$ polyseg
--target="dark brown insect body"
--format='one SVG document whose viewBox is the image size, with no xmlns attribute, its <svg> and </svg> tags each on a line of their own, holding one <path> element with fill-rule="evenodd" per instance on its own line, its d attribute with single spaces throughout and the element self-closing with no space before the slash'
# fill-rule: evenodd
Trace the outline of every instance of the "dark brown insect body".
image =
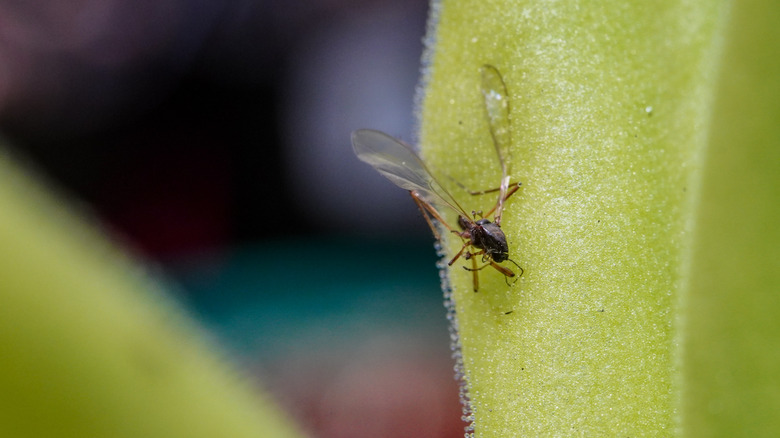
<svg viewBox="0 0 780 438">
<path fill-rule="evenodd" d="M 520 271 L 521 276 L 524 271 L 519 265 L 509 258 L 508 244 L 504 233 L 500 226 L 500 216 L 496 214 L 495 222 L 483 218 L 476 220 L 471 220 L 465 215 L 459 215 L 458 224 L 462 231 L 450 230 L 465 240 L 464 244 L 461 249 L 450 261 L 447 265 L 451 266 L 461 257 L 467 260 L 472 260 L 472 268 L 464 267 L 464 269 L 475 272 L 473 279 L 474 292 L 478 290 L 479 283 L 476 271 L 480 270 L 487 266 L 491 266 L 508 278 L 512 278 L 517 275 L 510 269 L 498 264 L 507 261 L 513 263 Z M 505 201 L 519 189 L 520 183 L 512 185 L 511 189 L 500 199 L 490 213 L 494 212 Z M 480 256 L 484 266 L 477 267 L 476 256 Z M 449 227 L 445 222 L 444 226 Z M 477 212 L 472 215 L 477 216 Z"/>
<path fill-rule="evenodd" d="M 499 263 L 509 259 L 508 246 L 504 233 L 498 225 L 486 219 L 481 219 L 474 222 L 469 220 L 463 216 L 459 216 L 458 223 L 462 230 L 461 236 L 470 240 L 471 245 L 485 252 L 485 255 L 494 261 Z"/>
</svg>

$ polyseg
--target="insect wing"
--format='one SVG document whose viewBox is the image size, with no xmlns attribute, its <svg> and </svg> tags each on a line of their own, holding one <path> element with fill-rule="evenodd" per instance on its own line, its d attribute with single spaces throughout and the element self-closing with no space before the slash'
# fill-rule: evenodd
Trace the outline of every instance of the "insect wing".
<svg viewBox="0 0 780 438">
<path fill-rule="evenodd" d="M 511 144 L 509 116 L 509 96 L 504 82 L 501 75 L 496 68 L 490 65 L 484 65 L 482 68 L 482 92 L 490 129 L 503 172 L 504 174 L 508 173 L 507 165 L 509 156 L 509 148 Z"/>
<path fill-rule="evenodd" d="M 484 65 L 481 70 L 482 82 L 482 92 L 488 120 L 489 127 L 498 158 L 502 173 L 499 198 L 496 213 L 496 222 L 500 223 L 500 219 L 510 179 L 509 174 L 509 150 L 511 143 L 509 115 L 509 95 L 500 72 L 492 65 Z"/>
<path fill-rule="evenodd" d="M 453 209 L 462 215 L 466 215 L 463 210 L 447 191 L 438 183 L 418 156 L 412 151 L 410 147 L 396 139 L 380 131 L 364 129 L 352 132 L 352 144 L 355 153 L 360 160 L 367 163 L 392 182 L 405 190 L 416 191 L 425 199 L 435 204 L 446 205 Z"/>
</svg>

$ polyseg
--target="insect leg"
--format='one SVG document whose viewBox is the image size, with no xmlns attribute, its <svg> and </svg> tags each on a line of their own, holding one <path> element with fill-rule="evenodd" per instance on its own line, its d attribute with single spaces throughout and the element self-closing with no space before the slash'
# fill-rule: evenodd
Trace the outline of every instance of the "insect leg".
<svg viewBox="0 0 780 438">
<path fill-rule="evenodd" d="M 448 266 L 452 266 L 462 255 L 466 259 L 471 259 L 472 263 L 472 268 L 468 268 L 464 266 L 464 270 L 473 271 L 473 283 L 474 291 L 477 292 L 479 287 L 479 284 L 477 272 L 475 272 L 482 268 L 477 268 L 476 263 L 476 259 L 473 254 L 465 250 L 472 244 L 468 240 L 448 264 Z"/>
<path fill-rule="evenodd" d="M 491 266 L 487 262 L 486 264 L 479 267 L 476 266 L 476 258 L 472 258 L 473 263 L 473 267 L 471 268 L 464 266 L 463 268 L 468 271 L 479 271 L 487 267 L 487 266 Z"/>
<path fill-rule="evenodd" d="M 503 266 L 502 266 L 491 260 L 487 263 L 494 268 L 506 277 L 515 277 L 515 273 L 509 269 Z M 489 265 L 485 265 L 483 266 L 487 266 Z"/>
<path fill-rule="evenodd" d="M 437 240 L 441 240 L 441 237 L 436 227 L 431 220 L 430 217 L 431 215 L 449 230 L 457 233 L 457 231 L 447 224 L 434 208 L 428 203 L 422 199 L 416 191 L 411 191 L 409 192 L 415 203 L 420 210 L 423 216 Z"/>
<path fill-rule="evenodd" d="M 510 262 L 511 262 L 516 265 L 519 270 L 520 268 L 520 272 L 519 276 L 522 276 L 524 272 L 524 269 L 518 264 L 514 261 L 510 259 L 506 259 Z"/>
<path fill-rule="evenodd" d="M 466 242 L 463 246 L 453 258 L 448 262 L 448 266 L 452 266 L 461 256 L 468 246 L 470 246 L 470 242 Z M 471 258 L 471 254 L 467 252 L 466 253 L 466 258 Z"/>
<path fill-rule="evenodd" d="M 506 195 L 499 199 L 489 212 L 483 216 L 489 216 L 495 212 L 496 212 L 499 206 L 503 206 L 503 203 L 517 191 L 521 187 L 521 182 L 512 185 L 511 189 L 507 191 Z M 495 218 L 494 222 L 500 226 L 501 214 L 502 212 L 498 211 Z M 499 189 L 494 189 L 494 191 Z"/>
<path fill-rule="evenodd" d="M 458 185 L 469 193 L 469 194 L 474 196 L 497 192 L 501 190 L 501 187 L 491 188 L 493 189 L 477 190 L 472 190 L 462 184 L 458 183 Z M 513 182 L 508 185 L 511 186 L 517 186 L 521 185 L 521 182 Z M 508 194 L 504 199 L 506 200 L 509 196 Z"/>
<path fill-rule="evenodd" d="M 471 256 L 472 264 L 473 288 L 475 293 L 478 292 L 479 286 L 478 269 L 476 269 L 476 258 Z"/>
<path fill-rule="evenodd" d="M 513 271 L 490 260 L 484 265 L 478 268 L 476 266 L 475 257 L 471 257 L 473 264 L 472 268 L 463 267 L 467 270 L 473 272 L 475 277 L 477 276 L 477 271 L 482 270 L 488 266 L 492 267 L 505 276 L 505 280 L 509 286 L 508 278 L 513 278 L 517 276 Z M 518 266 L 521 270 L 520 276 L 524 272 L 522 268 Z M 517 281 L 517 278 L 514 280 Z M 475 278 L 475 282 L 477 281 Z"/>
</svg>

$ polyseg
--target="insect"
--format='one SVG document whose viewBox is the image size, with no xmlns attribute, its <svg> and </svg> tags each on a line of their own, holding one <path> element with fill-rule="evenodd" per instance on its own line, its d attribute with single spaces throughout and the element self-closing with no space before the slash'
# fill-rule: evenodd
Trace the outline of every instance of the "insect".
<svg viewBox="0 0 780 438">
<path fill-rule="evenodd" d="M 500 263 L 509 261 L 520 269 L 519 275 L 523 274 L 523 269 L 509 258 L 509 249 L 505 235 L 500 226 L 505 203 L 520 187 L 520 183 L 510 183 L 508 161 L 510 140 L 509 135 L 509 113 L 508 94 L 503 80 L 495 67 L 484 65 L 482 69 L 482 92 L 490 129 L 502 174 L 499 187 L 491 190 L 469 191 L 471 195 L 480 195 L 498 191 L 497 203 L 485 214 L 474 210 L 470 215 L 432 174 L 420 157 L 406 144 L 380 131 L 364 129 L 352 132 L 352 143 L 355 154 L 396 185 L 408 191 L 437 239 L 442 240 L 433 218 L 464 241 L 462 247 L 447 264 L 451 266 L 459 259 L 471 260 L 471 267 L 463 267 L 473 273 L 473 286 L 475 293 L 479 288 L 478 271 L 488 266 L 494 268 L 508 279 L 517 276 L 513 271 Z M 458 214 L 457 222 L 459 230 L 448 224 L 438 209 L 444 207 L 449 208 Z M 478 267 L 477 262 L 480 255 L 483 265 Z M 493 220 L 488 219 L 492 214 Z"/>
</svg>

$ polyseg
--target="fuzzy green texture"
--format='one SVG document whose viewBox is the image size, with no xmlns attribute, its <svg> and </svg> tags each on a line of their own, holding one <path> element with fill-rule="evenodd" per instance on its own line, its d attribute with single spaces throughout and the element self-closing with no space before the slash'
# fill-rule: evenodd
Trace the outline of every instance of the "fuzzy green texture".
<svg viewBox="0 0 780 438">
<path fill-rule="evenodd" d="M 778 273 L 780 160 L 778 156 L 778 5 L 768 0 L 739 3 L 667 0 L 649 2 L 442 1 L 422 108 L 421 148 L 426 161 L 471 188 L 495 188 L 500 178 L 481 95 L 479 69 L 485 63 L 500 70 L 510 96 L 511 176 L 524 187 L 508 201 L 502 224 L 510 246 L 510 257 L 526 270 L 514 286 L 507 286 L 502 275 L 488 267 L 480 272 L 480 292 L 472 292 L 471 275 L 456 264 L 450 272 L 476 436 L 732 436 L 744 422 L 756 422 L 756 432 L 778 432 L 776 412 L 780 411 Z M 495 197 L 472 197 L 455 187 L 450 189 L 467 209 L 489 210 Z M 461 246 L 459 238 L 448 236 L 450 254 Z"/>
<path fill-rule="evenodd" d="M 222 358 L 189 320 L 160 291 L 161 287 L 136 264 L 70 210 L 63 197 L 53 197 L 42 185 L 20 169 L 4 150 L 0 150 L 0 361 L 0 437 L 256 437 L 260 436 L 291 437 L 301 436 L 267 398 L 254 393 L 255 384 L 240 374 Z"/>
<path fill-rule="evenodd" d="M 714 437 L 771 437 L 780 436 L 780 284 L 780 26 L 780 3 L 754 2 L 735 3 L 726 26 L 722 62 L 716 89 L 701 188 L 698 194 L 693 246 L 689 261 L 689 288 L 683 302 L 685 326 L 683 341 L 684 385 L 683 421 L 689 436 Z"/>
</svg>

